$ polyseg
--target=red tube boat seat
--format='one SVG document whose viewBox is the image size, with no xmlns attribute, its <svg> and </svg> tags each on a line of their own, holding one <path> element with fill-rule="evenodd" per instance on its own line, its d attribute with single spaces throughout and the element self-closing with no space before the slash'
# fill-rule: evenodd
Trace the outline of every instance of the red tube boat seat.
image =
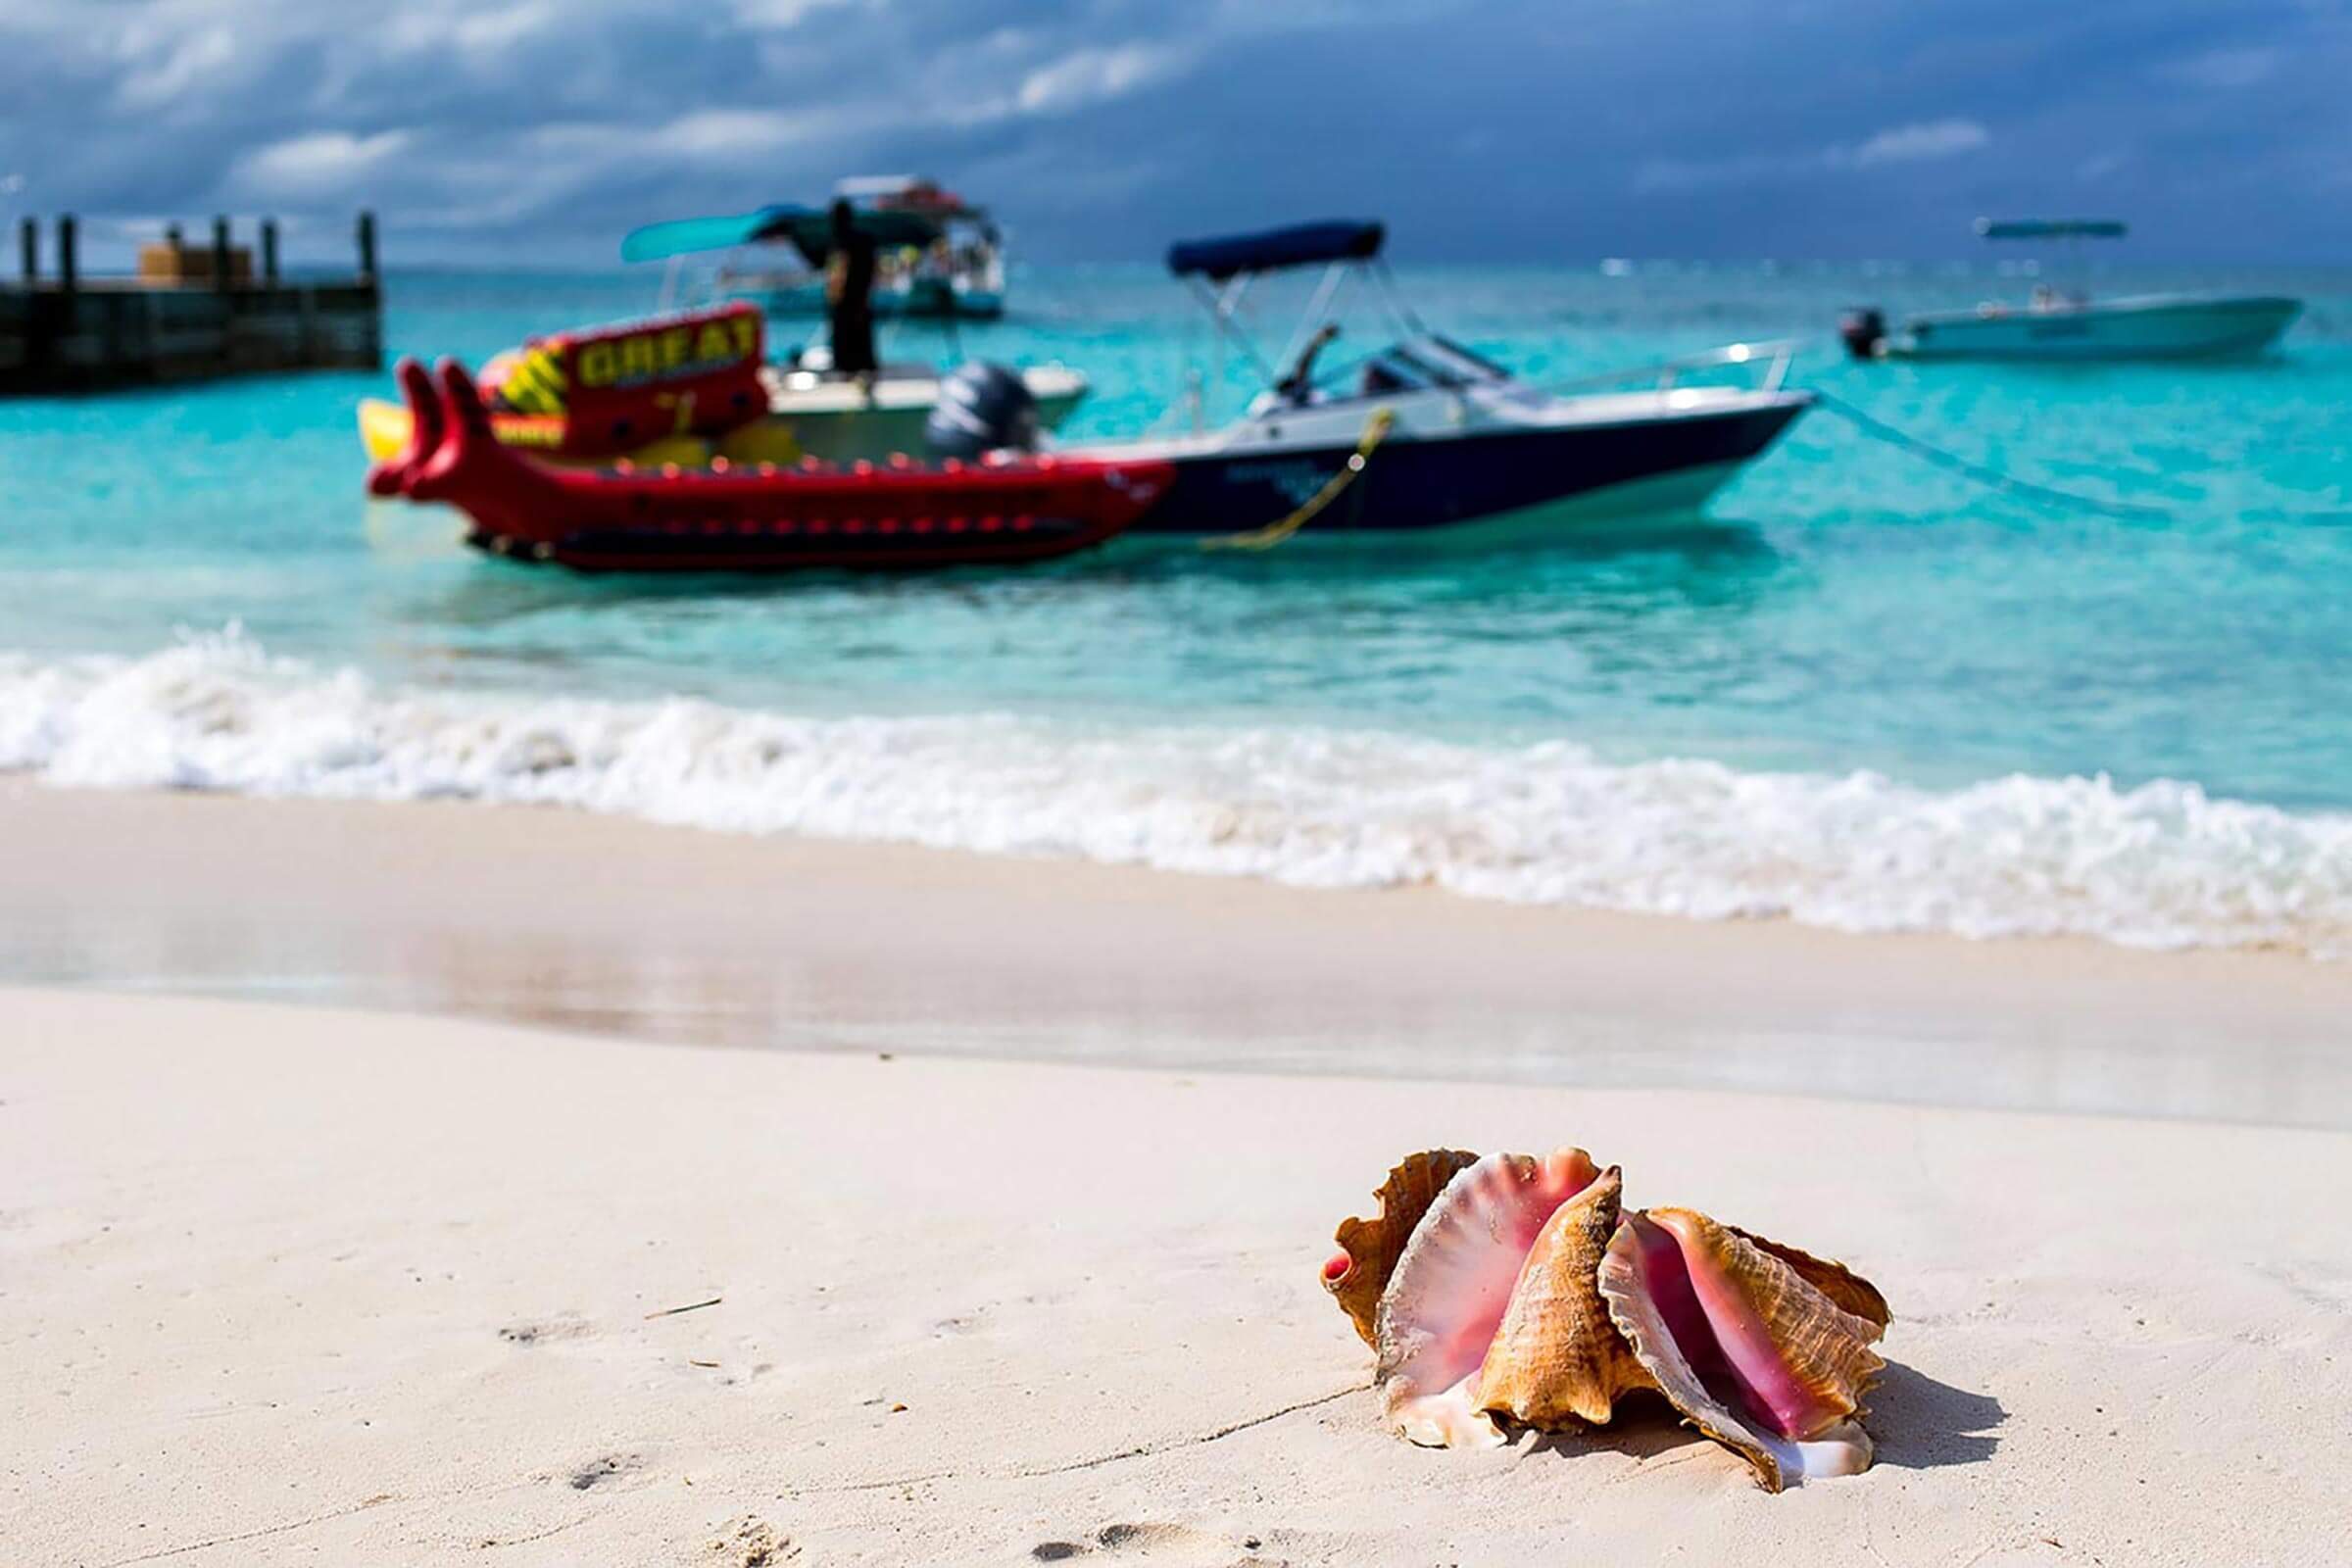
<svg viewBox="0 0 2352 1568">
<path fill-rule="evenodd" d="M 369 474 L 370 492 L 453 506 L 469 518 L 468 542 L 498 555 L 593 570 L 913 569 L 964 564 L 1016 564 L 1053 559 L 1101 544 L 1129 526 L 1165 493 L 1174 475 L 1167 463 L 1020 457 L 975 465 L 861 464 L 848 469 L 714 464 L 709 469 L 557 468 L 499 442 L 477 388 L 460 364 L 444 359 L 434 376 L 411 359 L 397 372 L 414 419 L 409 447 Z"/>
</svg>

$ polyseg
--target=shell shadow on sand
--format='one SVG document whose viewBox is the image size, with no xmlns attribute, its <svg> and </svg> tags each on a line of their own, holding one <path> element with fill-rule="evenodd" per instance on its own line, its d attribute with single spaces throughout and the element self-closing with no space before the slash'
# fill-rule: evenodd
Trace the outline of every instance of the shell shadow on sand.
<svg viewBox="0 0 2352 1568">
<path fill-rule="evenodd" d="M 1869 1423 L 1877 1439 L 1877 1466 L 1925 1470 L 1983 1462 L 1992 1457 L 2000 1442 L 1994 1431 L 2008 1416 L 1998 1399 L 1947 1385 L 1891 1360 L 1871 1393 Z M 1662 1396 L 1648 1390 L 1627 1394 L 1617 1416 L 1607 1428 L 1577 1432 L 1524 1434 L 1522 1452 L 1572 1459 L 1602 1451 L 1630 1457 L 1643 1464 L 1710 1441 L 1686 1423 Z"/>
<path fill-rule="evenodd" d="M 1991 1457 L 2000 1443 L 1994 1432 L 2008 1416 L 1997 1398 L 1948 1385 L 1897 1362 L 1889 1361 L 1871 1394 L 1871 1424 L 1878 1441 L 1878 1464 L 1922 1470 L 1981 1462 Z"/>
</svg>

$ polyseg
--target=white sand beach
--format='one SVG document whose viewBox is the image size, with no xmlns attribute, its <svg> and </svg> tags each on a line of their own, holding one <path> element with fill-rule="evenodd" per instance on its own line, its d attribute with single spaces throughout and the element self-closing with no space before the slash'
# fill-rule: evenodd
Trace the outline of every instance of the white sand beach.
<svg viewBox="0 0 2352 1568">
<path fill-rule="evenodd" d="M 11 1047 L 0 1094 L 8 1309 L 0 1353 L 10 1451 L 0 1529 L 15 1562 L 1022 1562 L 1065 1557 L 1204 1563 L 1503 1563 L 1574 1551 L 1600 1560 L 1977 1563 L 2321 1561 L 2343 1541 L 2341 1431 L 2352 1417 L 2352 1239 L 2325 1223 L 2352 1171 L 2344 1134 L 1878 1107 L 1787 1098 L 1262 1078 L 675 1048 L 325 1010 L 15 992 L 0 1001 Z M 1732 1455 L 1656 1416 L 1615 1433 L 1477 1455 L 1413 1449 L 1379 1430 L 1361 1347 L 1314 1280 L 1329 1229 L 1407 1147 L 1539 1148 L 1572 1138 L 1626 1165 L 1636 1198 L 1690 1202 L 1841 1254 L 1883 1283 L 1895 1307 L 1874 1472 L 1768 1496 Z"/>
<path fill-rule="evenodd" d="M 2341 1067 L 2322 1063 L 2349 983 L 2335 967 L 2261 955 L 2134 955 L 2072 944 L 1912 942 L 1472 906 L 1432 895 L 1320 895 L 1148 874 L 683 833 L 561 813 L 24 792 L 7 800 L 16 870 L 0 918 L 23 969 L 82 987 L 230 989 L 229 974 L 404 1012 L 27 988 L 0 993 L 0 1540 L 10 1563 L 1494 1563 L 1547 1559 L 1994 1564 L 2325 1562 L 2346 1539 L 2352 1388 L 2352 1229 L 2329 1222 L 2352 1176 L 2352 1134 L 2219 1121 L 2251 1062 L 2313 1122 L 2342 1122 Z M 1631 1202 L 1681 1202 L 1849 1261 L 1892 1301 L 1873 1472 L 1774 1495 L 1660 1407 L 1610 1432 L 1472 1454 L 1416 1450 L 1380 1429 L 1363 1348 L 1315 1281 L 1333 1228 L 1410 1149 L 1545 1150 L 1566 1142 L 1625 1166 Z M 2155 1074 L 2173 1120 L 1897 1104 L 1866 1071 L 1874 1047 L 1918 1062 L 1934 1041 L 2007 1077 L 1980 1099 L 2114 1099 Z M 1567 1084 L 1588 1042 L 1602 1075 L 1695 1072 L 1709 1043 L 1771 1092 Z M 1345 1073 L 1347 1032 L 1384 1011 L 1397 1026 L 1365 1034 L 1372 1078 Z M 2037 1040 L 2083 1081 L 2016 1075 Z M 476 1022 L 453 1014 L 567 1017 L 595 1034 Z M 1841 1068 L 1793 1094 L 1808 1039 Z M 1000 1059 L 1025 1055 L 1133 1056 L 1127 1067 Z"/>
</svg>

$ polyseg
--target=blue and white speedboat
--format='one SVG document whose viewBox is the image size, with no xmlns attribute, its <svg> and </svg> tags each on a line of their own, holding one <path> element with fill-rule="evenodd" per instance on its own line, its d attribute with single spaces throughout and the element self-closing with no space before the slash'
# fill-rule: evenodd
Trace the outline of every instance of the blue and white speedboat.
<svg viewBox="0 0 2352 1568">
<path fill-rule="evenodd" d="M 1378 222 L 1326 222 L 1172 247 L 1167 265 L 1200 294 L 1220 335 L 1263 374 L 1265 386 L 1239 419 L 1211 429 L 1197 392 L 1185 432 L 1063 449 L 1074 456 L 1172 462 L 1177 479 L 1131 533 L 1366 539 L 1501 533 L 1537 538 L 1597 520 L 1690 513 L 1811 405 L 1811 394 L 1785 388 L 1790 344 L 1735 344 L 1695 357 L 1581 381 L 1573 388 L 1540 389 L 1424 324 L 1398 295 L 1380 255 L 1385 230 Z M 1317 265 L 1327 268 L 1282 370 L 1262 357 L 1235 319 L 1250 281 L 1267 272 Z M 1364 357 L 1318 368 L 1342 292 L 1360 277 L 1399 332 L 1395 341 Z M 1755 385 L 1705 384 L 1693 377 L 1729 367 Z"/>
</svg>

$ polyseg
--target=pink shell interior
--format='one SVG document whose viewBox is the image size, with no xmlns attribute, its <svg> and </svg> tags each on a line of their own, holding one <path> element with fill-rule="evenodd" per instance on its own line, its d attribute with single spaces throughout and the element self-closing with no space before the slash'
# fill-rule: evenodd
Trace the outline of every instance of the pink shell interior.
<svg viewBox="0 0 2352 1568">
<path fill-rule="evenodd" d="M 1393 1404 L 1443 1395 L 1478 1372 L 1505 1313 L 1520 1269 L 1543 1226 L 1559 1206 L 1599 1177 L 1585 1152 L 1566 1148 L 1540 1161 L 1492 1154 L 1456 1175 L 1419 1226 L 1383 1301 L 1383 1368 Z"/>
<path fill-rule="evenodd" d="M 1684 1358 L 1708 1394 L 1727 1409 L 1743 1414 L 1762 1430 L 1796 1441 L 1815 1437 L 1843 1418 L 1843 1412 L 1822 1402 L 1794 1378 L 1744 1296 L 1725 1274 L 1681 1215 L 1666 1214 L 1634 1218 L 1633 1228 L 1641 1252 L 1643 1285 Z"/>
</svg>

